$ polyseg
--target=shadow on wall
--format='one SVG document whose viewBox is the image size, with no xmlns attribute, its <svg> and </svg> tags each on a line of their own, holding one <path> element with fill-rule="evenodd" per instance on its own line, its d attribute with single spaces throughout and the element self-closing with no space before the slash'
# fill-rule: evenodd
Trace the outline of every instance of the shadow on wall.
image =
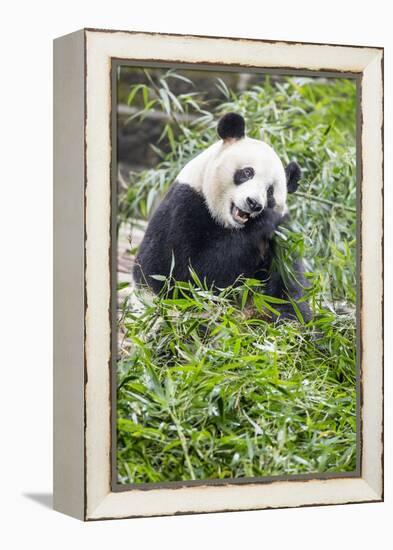
<svg viewBox="0 0 393 550">
<path fill-rule="evenodd" d="M 52 509 L 53 507 L 53 494 L 51 493 L 23 493 L 24 497 L 34 501 L 46 508 L 48 508 Z"/>
</svg>

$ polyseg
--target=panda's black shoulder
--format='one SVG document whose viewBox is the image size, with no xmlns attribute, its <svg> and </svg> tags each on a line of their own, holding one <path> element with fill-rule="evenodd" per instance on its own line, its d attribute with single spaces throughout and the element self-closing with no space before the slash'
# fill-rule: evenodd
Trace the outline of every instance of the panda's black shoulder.
<svg viewBox="0 0 393 550">
<path fill-rule="evenodd" d="M 175 181 L 171 186 L 168 191 L 166 195 L 164 201 L 172 203 L 172 206 L 176 206 L 181 207 L 187 210 L 193 210 L 197 208 L 201 208 L 205 207 L 205 203 L 203 195 L 197 191 L 192 187 L 188 184 Z"/>
<path fill-rule="evenodd" d="M 213 231 L 217 229 L 217 225 L 211 216 L 206 204 L 204 196 L 188 184 L 182 183 L 176 181 L 171 186 L 152 220 L 156 218 L 159 223 L 170 223 L 172 231 L 189 235 L 195 235 Z"/>
</svg>

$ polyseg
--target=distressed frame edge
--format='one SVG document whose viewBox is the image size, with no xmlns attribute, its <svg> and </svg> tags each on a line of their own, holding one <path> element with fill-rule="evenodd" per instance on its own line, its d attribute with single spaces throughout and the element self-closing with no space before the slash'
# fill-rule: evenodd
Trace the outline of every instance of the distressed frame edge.
<svg viewBox="0 0 393 550">
<path fill-rule="evenodd" d="M 361 86 L 361 146 L 362 154 L 361 203 L 360 220 L 363 249 L 360 260 L 361 292 L 361 321 L 362 360 L 361 364 L 362 390 L 362 435 L 373 433 L 375 446 L 371 448 L 368 434 L 366 454 L 362 448 L 362 476 L 379 496 L 380 501 L 384 501 L 384 49 L 376 49 L 374 58 L 363 68 Z M 378 340 L 373 351 L 377 352 L 375 364 L 372 360 L 370 342 L 373 335 Z M 377 224 L 368 214 L 372 208 L 377 215 Z M 375 258 L 376 262 L 371 268 L 365 269 L 366 265 Z M 375 247 L 372 242 L 376 235 L 378 239 Z M 363 322 L 363 315 L 372 317 Z M 372 281 L 377 285 L 376 292 L 372 286 Z M 375 193 L 372 192 L 374 181 L 376 186 Z M 374 303 L 370 302 L 370 296 L 376 299 Z M 373 386 L 371 382 L 375 383 L 375 377 L 379 381 Z M 375 467 L 372 463 L 372 454 L 375 462 Z M 376 363 L 376 373 L 372 372 Z M 372 399 L 376 398 L 377 406 Z M 370 148 L 370 142 L 375 146 Z M 372 174 L 373 168 L 377 174 Z M 364 343 L 368 344 L 365 348 Z"/>
<path fill-rule="evenodd" d="M 382 483 L 381 490 L 376 490 L 369 484 L 365 478 L 361 477 L 357 480 L 370 489 L 370 493 L 368 498 L 366 501 L 356 500 L 350 502 L 378 502 L 383 500 L 383 467 L 381 473 L 382 479 Z M 109 519 L 109 517 L 104 515 L 100 515 L 100 510 L 102 509 L 102 505 L 109 495 L 116 494 L 109 492 L 99 505 L 89 512 L 86 509 L 85 519 L 88 520 L 105 519 Z M 373 48 L 375 52 L 380 54 L 383 62 L 383 48 Z M 136 514 L 138 515 L 114 516 L 110 517 L 142 517 L 142 514 Z M 341 504 L 338 502 L 324 503 L 323 501 L 314 505 L 318 505 Z M 266 506 L 262 505 L 255 508 L 247 508 L 250 509 L 256 509 L 271 508 L 272 506 Z M 383 80 L 382 82 L 382 125 L 383 123 Z M 167 514 L 145 514 L 148 515 L 173 515 L 173 512 Z M 192 513 L 191 509 L 186 511 L 180 511 L 177 513 Z M 209 510 L 209 512 L 213 512 L 226 511 L 224 510 L 221 509 L 217 510 Z M 381 142 L 382 156 L 383 159 L 383 142 Z M 382 182 L 381 180 L 382 192 L 383 190 L 383 173 L 382 175 Z M 275 508 L 281 508 L 287 506 L 273 506 Z M 227 511 L 240 511 L 240 509 L 233 509 Z M 304 504 L 307 506 L 311 506 L 314 504 Z M 203 511 L 193 512 L 196 513 L 203 513 Z M 383 447 L 382 449 L 382 460 L 383 458 Z M 148 34 L 146 33 L 136 33 L 139 34 Z M 364 47 L 370 50 L 370 47 Z M 382 266 L 378 266 L 379 271 L 381 271 L 379 268 Z M 256 42 L 263 42 L 263 40 L 259 41 Z M 380 397 L 383 397 L 382 392 Z M 290 481 L 285 483 L 292 483 Z M 203 37 L 206 38 L 212 38 L 210 37 Z M 305 506 L 300 504 L 299 506 Z M 294 507 L 291 504 L 290 507 Z M 302 44 L 300 43 L 294 43 L 297 44 Z M 381 297 L 383 300 L 383 295 Z M 133 491 L 135 492 L 135 488 Z M 383 329 L 383 322 L 382 327 Z M 382 428 L 383 431 L 383 425 Z"/>
<path fill-rule="evenodd" d="M 225 39 L 225 40 L 262 43 L 277 44 L 279 43 L 289 45 L 325 46 L 334 47 L 339 47 L 359 49 L 384 50 L 384 46 L 376 45 L 367 45 L 349 44 L 322 42 L 315 42 L 295 40 L 277 39 L 264 39 L 248 37 L 230 36 L 208 35 L 191 34 L 187 33 L 183 34 L 181 33 L 154 31 L 147 31 L 124 29 L 112 29 L 89 27 L 84 27 L 83 30 L 87 33 L 107 33 L 111 34 L 120 33 L 131 35 L 142 34 L 149 36 L 156 36 L 154 35 L 183 38 L 195 38 L 219 40 Z"/>
<path fill-rule="evenodd" d="M 335 497 L 327 503 L 326 495 L 322 495 L 318 498 L 303 497 L 303 501 L 299 503 L 291 503 L 285 504 L 281 503 L 273 504 L 266 503 L 248 504 L 237 507 L 214 506 L 209 509 L 205 504 L 179 510 L 154 512 L 139 512 L 135 510 L 130 513 L 127 512 L 114 515 L 107 512 L 113 509 L 112 496 L 123 493 L 108 493 L 99 505 L 93 510 L 86 514 L 84 521 L 93 521 L 123 519 L 131 519 L 155 517 L 162 517 L 186 515 L 195 515 L 211 513 L 219 513 L 242 512 L 264 510 L 277 510 L 293 508 L 305 508 L 325 506 L 341 506 L 357 504 L 372 503 L 374 504 L 383 502 L 383 496 L 367 483 L 363 477 L 356 478 L 342 478 L 352 483 L 351 493 L 346 494 L 342 492 L 342 498 Z M 197 487 L 187 487 L 187 490 L 193 491 L 197 488 L 204 490 L 218 489 L 215 487 L 202 485 Z M 304 485 L 303 490 L 307 481 L 295 480 L 290 480 L 282 482 L 288 486 L 298 483 Z M 260 485 L 251 483 L 245 486 L 238 486 L 246 490 L 246 487 L 250 488 Z M 328 479 L 323 481 L 329 484 L 337 479 Z M 164 489 L 156 489 L 155 492 L 160 493 Z M 363 492 L 361 496 L 356 494 L 359 491 Z M 317 482 L 322 480 L 307 480 Z M 278 484 L 280 481 L 272 482 Z M 143 494 L 142 490 L 139 494 Z"/>
</svg>

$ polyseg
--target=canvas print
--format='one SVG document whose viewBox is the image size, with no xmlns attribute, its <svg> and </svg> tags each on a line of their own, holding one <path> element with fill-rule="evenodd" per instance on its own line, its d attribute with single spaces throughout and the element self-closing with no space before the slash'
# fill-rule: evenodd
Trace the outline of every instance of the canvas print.
<svg viewBox="0 0 393 550">
<path fill-rule="evenodd" d="M 114 166 L 113 207 L 115 252 L 113 266 L 113 362 L 115 389 L 114 471 L 118 486 L 180 482 L 236 482 L 292 476 L 355 475 L 359 462 L 359 398 L 357 292 L 357 87 L 355 79 L 320 75 L 308 76 L 203 68 L 123 65 L 117 66 L 115 84 Z"/>
</svg>

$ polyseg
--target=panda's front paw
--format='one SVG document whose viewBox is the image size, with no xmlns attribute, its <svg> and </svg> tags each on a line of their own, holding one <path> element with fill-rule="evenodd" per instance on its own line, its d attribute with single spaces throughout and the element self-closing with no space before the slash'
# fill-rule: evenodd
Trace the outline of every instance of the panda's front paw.
<svg viewBox="0 0 393 550">
<path fill-rule="evenodd" d="M 261 239 L 265 239 L 269 240 L 273 238 L 276 231 L 283 217 L 272 209 L 266 209 L 257 217 L 251 220 L 250 220 L 248 228 L 250 232 L 257 240 Z"/>
</svg>

